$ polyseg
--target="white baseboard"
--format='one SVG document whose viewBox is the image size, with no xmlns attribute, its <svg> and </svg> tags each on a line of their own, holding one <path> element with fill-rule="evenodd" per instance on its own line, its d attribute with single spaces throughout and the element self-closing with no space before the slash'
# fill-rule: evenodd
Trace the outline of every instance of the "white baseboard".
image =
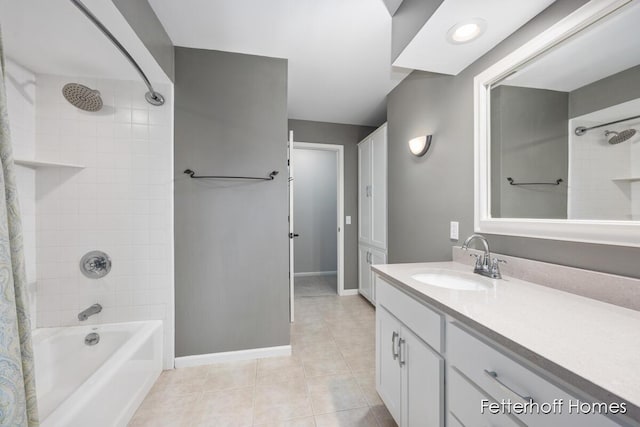
<svg viewBox="0 0 640 427">
<path fill-rule="evenodd" d="M 320 272 L 304 272 L 294 273 L 294 277 L 300 277 L 319 276 L 325 276 L 336 275 L 338 271 L 322 271 Z"/>
<path fill-rule="evenodd" d="M 175 358 L 175 368 L 191 367 L 223 362 L 246 360 L 261 358 L 283 356 L 290 356 L 292 352 L 291 345 L 261 348 L 215 353 L 189 356 L 179 357 Z"/>
<path fill-rule="evenodd" d="M 347 296 L 358 295 L 359 291 L 358 289 L 344 289 L 341 294 L 341 296 Z"/>
</svg>

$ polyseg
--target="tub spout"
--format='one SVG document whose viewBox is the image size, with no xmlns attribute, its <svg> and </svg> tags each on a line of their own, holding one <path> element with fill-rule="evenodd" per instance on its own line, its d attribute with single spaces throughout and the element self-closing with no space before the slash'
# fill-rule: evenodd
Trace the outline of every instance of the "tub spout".
<svg viewBox="0 0 640 427">
<path fill-rule="evenodd" d="M 102 306 L 99 304 L 94 304 L 78 314 L 78 320 L 80 321 L 84 321 L 86 320 L 92 315 L 100 313 L 102 310 Z"/>
</svg>

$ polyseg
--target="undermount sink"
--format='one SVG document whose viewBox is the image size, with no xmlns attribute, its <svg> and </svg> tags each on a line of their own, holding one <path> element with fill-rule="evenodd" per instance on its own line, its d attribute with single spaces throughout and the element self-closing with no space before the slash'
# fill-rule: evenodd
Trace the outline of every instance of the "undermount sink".
<svg viewBox="0 0 640 427">
<path fill-rule="evenodd" d="M 451 289 L 456 290 L 480 291 L 490 289 L 492 285 L 490 280 L 471 273 L 467 273 L 445 270 L 434 269 L 412 275 L 411 278 L 426 285 Z"/>
</svg>

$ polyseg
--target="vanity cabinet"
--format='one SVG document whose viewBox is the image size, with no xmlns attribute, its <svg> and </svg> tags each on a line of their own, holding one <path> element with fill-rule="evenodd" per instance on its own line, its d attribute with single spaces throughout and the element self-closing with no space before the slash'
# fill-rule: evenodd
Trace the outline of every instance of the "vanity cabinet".
<svg viewBox="0 0 640 427">
<path fill-rule="evenodd" d="M 460 419 L 465 426 L 486 424 L 488 419 L 498 417 L 480 413 L 478 398 L 473 415 L 463 407 L 466 403 L 461 402 L 460 395 L 464 394 L 465 382 L 477 390 L 477 394 L 496 402 L 507 401 L 524 403 L 532 399 L 536 404 L 551 403 L 561 398 L 563 404 L 558 411 L 551 408 L 551 413 L 515 414 L 507 419 L 516 419 L 524 424 L 505 424 L 506 416 L 501 417 L 502 423 L 492 421 L 490 425 L 525 425 L 531 427 L 549 427 L 553 426 L 572 427 L 614 427 L 619 425 L 602 414 L 582 414 L 570 413 L 569 406 L 571 402 L 575 403 L 580 400 L 492 346 L 479 336 L 455 322 L 447 323 L 447 348 L 448 376 L 464 378 L 464 380 L 451 381 L 449 385 L 449 411 Z"/>
<path fill-rule="evenodd" d="M 544 372 L 453 318 L 418 300 L 376 275 L 377 304 L 376 313 L 376 387 L 381 398 L 400 427 L 441 427 L 445 425 L 457 427 L 491 426 L 496 427 L 620 427 L 616 421 L 598 413 L 578 414 L 569 412 L 570 402 L 593 402 L 575 396 L 557 385 L 563 382 Z M 522 414 L 506 411 L 494 413 L 487 409 L 482 413 L 481 406 L 484 399 L 487 404 L 504 402 L 523 403 L 531 400 L 538 404 L 562 401 L 561 410 L 545 413 Z"/>
<path fill-rule="evenodd" d="M 399 302 L 393 289 L 386 282 L 380 282 L 380 293 L 377 301 L 376 320 L 376 384 L 378 392 L 393 417 L 400 427 L 444 427 L 444 360 L 441 355 L 428 345 L 423 338 L 387 309 L 387 305 L 393 307 Z"/>
<path fill-rule="evenodd" d="M 358 144 L 358 171 L 359 175 L 358 194 L 359 219 L 358 224 L 359 252 L 359 292 L 375 305 L 375 285 L 370 267 L 373 264 L 386 264 L 387 248 L 387 125 L 385 124 Z"/>
</svg>

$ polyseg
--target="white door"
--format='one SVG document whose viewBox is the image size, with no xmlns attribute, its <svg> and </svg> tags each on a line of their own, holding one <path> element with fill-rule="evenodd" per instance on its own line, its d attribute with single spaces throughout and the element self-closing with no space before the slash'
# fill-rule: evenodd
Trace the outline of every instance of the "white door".
<svg viewBox="0 0 640 427">
<path fill-rule="evenodd" d="M 401 426 L 401 404 L 402 392 L 401 388 L 402 374 L 399 362 L 398 347 L 401 329 L 401 323 L 382 307 L 379 306 L 376 311 L 376 387 L 379 394 L 391 414 L 397 423 Z"/>
<path fill-rule="evenodd" d="M 371 194 L 372 190 L 371 179 L 371 140 L 367 140 L 358 146 L 359 154 L 359 167 L 358 165 L 359 174 L 359 240 L 366 243 L 370 243 L 371 237 Z"/>
<path fill-rule="evenodd" d="M 371 300 L 373 299 L 372 286 L 372 274 L 370 268 L 370 263 L 371 252 L 369 248 L 365 246 L 359 245 L 359 253 L 358 260 L 359 272 L 358 270 L 359 278 L 359 290 L 362 295 Z"/>
<path fill-rule="evenodd" d="M 387 142 L 387 137 L 386 126 L 384 126 L 373 135 L 371 142 L 370 198 L 371 202 L 370 220 L 371 234 L 370 233 L 371 244 L 381 248 L 387 248 Z"/>
<path fill-rule="evenodd" d="M 293 131 L 289 131 L 288 154 L 289 175 L 288 179 L 289 199 L 289 267 L 290 302 L 290 322 L 294 322 L 294 280 L 295 282 L 294 273 L 294 240 L 294 189 L 293 166 L 293 158 L 292 154 L 293 146 Z"/>
<path fill-rule="evenodd" d="M 444 427 L 444 359 L 407 328 L 403 328 L 401 336 L 399 361 L 402 366 L 402 427 Z"/>
</svg>

